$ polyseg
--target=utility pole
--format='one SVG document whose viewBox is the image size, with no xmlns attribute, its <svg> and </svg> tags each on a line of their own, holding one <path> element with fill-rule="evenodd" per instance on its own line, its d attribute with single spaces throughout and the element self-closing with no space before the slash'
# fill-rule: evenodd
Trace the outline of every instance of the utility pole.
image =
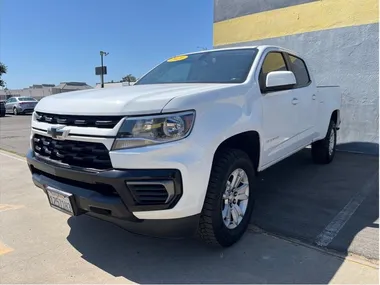
<svg viewBox="0 0 380 285">
<path fill-rule="evenodd" d="M 104 88 L 104 71 L 103 56 L 107 56 L 109 54 L 108 52 L 100 51 L 101 61 L 101 88 Z"/>
</svg>

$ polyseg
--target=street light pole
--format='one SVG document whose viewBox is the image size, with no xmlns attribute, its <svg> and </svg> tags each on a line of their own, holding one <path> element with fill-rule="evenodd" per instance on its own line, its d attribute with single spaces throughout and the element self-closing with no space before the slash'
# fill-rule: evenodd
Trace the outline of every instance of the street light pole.
<svg viewBox="0 0 380 285">
<path fill-rule="evenodd" d="M 104 71 L 103 56 L 107 56 L 109 54 L 108 52 L 100 51 L 101 61 L 101 88 L 104 88 Z"/>
</svg>

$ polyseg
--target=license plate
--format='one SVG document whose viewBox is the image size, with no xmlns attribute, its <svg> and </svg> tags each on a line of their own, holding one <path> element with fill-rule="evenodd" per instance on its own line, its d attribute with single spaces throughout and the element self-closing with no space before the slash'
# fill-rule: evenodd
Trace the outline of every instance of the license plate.
<svg viewBox="0 0 380 285">
<path fill-rule="evenodd" d="M 47 188 L 46 186 L 46 191 L 51 207 L 52 207 L 65 213 L 70 215 L 74 215 L 73 206 L 73 195 L 69 193 L 53 188 L 48 186 Z"/>
</svg>

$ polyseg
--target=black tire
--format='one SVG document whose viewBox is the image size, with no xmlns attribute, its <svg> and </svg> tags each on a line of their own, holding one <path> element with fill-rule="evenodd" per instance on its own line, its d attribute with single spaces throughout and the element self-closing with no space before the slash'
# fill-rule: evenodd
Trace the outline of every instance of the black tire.
<svg viewBox="0 0 380 285">
<path fill-rule="evenodd" d="M 207 243 L 213 245 L 225 247 L 229 247 L 238 241 L 246 231 L 251 217 L 254 205 L 253 186 L 255 179 L 255 171 L 251 161 L 247 154 L 241 150 L 233 149 L 221 149 L 216 155 L 214 163 L 211 172 L 209 183 L 203 208 L 201 214 L 198 230 L 198 236 Z M 246 172 L 249 185 L 249 197 L 246 210 L 241 221 L 235 229 L 229 229 L 224 223 L 222 213 L 223 194 L 226 188 L 227 181 L 233 171 L 240 168 Z"/>
<path fill-rule="evenodd" d="M 16 117 L 18 114 L 18 112 L 16 107 L 14 107 L 13 109 L 13 113 Z"/>
<path fill-rule="evenodd" d="M 311 154 L 312 152 L 312 158 L 315 164 L 327 164 L 331 163 L 335 155 L 336 149 L 336 144 L 337 134 L 335 121 L 331 120 L 328 129 L 326 136 L 324 139 L 312 143 Z M 333 144 L 332 151 L 330 151 L 330 141 L 333 140 Z"/>
</svg>

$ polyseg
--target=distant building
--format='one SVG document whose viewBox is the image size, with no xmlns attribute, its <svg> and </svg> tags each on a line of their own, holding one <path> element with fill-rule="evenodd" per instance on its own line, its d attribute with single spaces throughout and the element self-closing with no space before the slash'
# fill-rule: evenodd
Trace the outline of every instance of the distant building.
<svg viewBox="0 0 380 285">
<path fill-rule="evenodd" d="M 54 87 L 52 87 L 53 94 L 56 94 L 66 92 L 75 91 L 79 90 L 92 89 L 93 87 L 86 84 L 87 83 L 81 82 L 61 82 L 60 84 Z"/>
<path fill-rule="evenodd" d="M 36 98 L 38 100 L 46 96 L 67 92 L 74 91 L 89 89 L 92 89 L 93 87 L 84 82 L 62 82 L 58 85 L 50 84 L 35 84 L 27 88 L 19 89 L 6 89 L 0 90 L 0 100 L 5 100 L 11 97 L 28 96 Z"/>
<path fill-rule="evenodd" d="M 108 83 L 104 83 L 104 88 L 110 88 L 126 86 L 131 86 L 135 84 L 135 82 L 130 82 L 130 84 L 127 83 L 129 82 L 106 82 Z M 101 88 L 101 83 L 96 83 L 95 89 Z"/>
</svg>

